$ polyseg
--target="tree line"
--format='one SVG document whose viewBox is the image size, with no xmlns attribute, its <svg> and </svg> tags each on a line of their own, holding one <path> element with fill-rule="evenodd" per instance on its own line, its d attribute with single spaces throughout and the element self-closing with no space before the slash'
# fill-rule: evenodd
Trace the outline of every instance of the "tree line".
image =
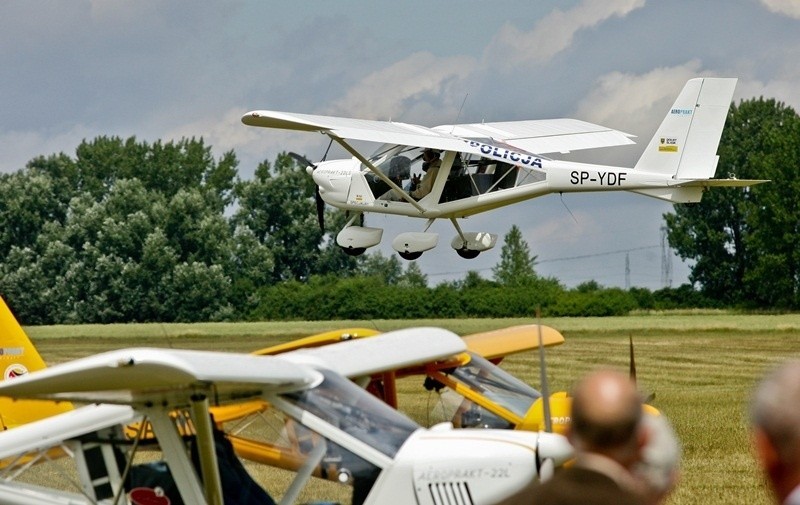
<svg viewBox="0 0 800 505">
<path fill-rule="evenodd" d="M 701 204 L 675 206 L 675 212 L 665 215 L 670 244 L 683 258 L 694 261 L 689 285 L 662 290 L 604 288 L 593 281 L 568 290 L 556 279 L 537 276 L 534 259 L 516 226 L 507 235 L 491 280 L 469 271 L 462 280 L 431 286 L 416 264 L 373 253 L 354 258 L 342 253 L 331 236 L 318 229 L 313 201 L 314 183 L 288 154 L 259 164 L 251 180 L 237 177 L 238 160 L 231 150 L 216 159 L 202 139 L 147 143 L 133 138 L 101 137 L 80 143 L 73 157 L 63 154 L 35 157 L 20 171 L 0 175 L 0 292 L 25 324 L 197 321 L 265 319 L 311 319 L 476 317 L 524 317 L 540 306 L 544 315 L 560 316 L 619 315 L 635 310 L 692 307 L 735 307 L 792 310 L 799 306 L 800 250 L 797 246 L 800 211 L 796 198 L 800 163 L 800 121 L 795 111 L 773 100 L 753 99 L 732 107 L 720 147 L 719 173 L 745 178 L 769 178 L 771 183 L 744 189 L 717 189 L 706 194 Z M 346 218 L 343 212 L 327 210 L 329 229 L 338 231 Z"/>
</svg>

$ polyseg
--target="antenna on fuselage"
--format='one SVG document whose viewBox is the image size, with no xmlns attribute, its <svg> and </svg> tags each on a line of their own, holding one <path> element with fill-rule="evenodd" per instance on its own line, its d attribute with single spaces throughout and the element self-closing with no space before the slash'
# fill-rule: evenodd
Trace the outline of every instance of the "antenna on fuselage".
<svg viewBox="0 0 800 505">
<path fill-rule="evenodd" d="M 454 129 L 457 124 L 459 120 L 464 106 L 467 99 L 470 93 L 466 93 L 458 112 L 457 116 L 455 120 L 451 129 L 451 134 L 453 133 Z"/>
</svg>

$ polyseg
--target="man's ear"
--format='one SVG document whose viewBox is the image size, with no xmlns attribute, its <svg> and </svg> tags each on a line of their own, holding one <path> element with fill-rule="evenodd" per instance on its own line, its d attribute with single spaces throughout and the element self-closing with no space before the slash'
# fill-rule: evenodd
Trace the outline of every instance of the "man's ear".
<svg viewBox="0 0 800 505">
<path fill-rule="evenodd" d="M 574 438 L 572 427 L 570 422 L 570 424 L 567 424 L 564 430 L 563 434 L 571 444 L 575 447 L 575 443 Z"/>
<path fill-rule="evenodd" d="M 752 431 L 751 435 L 752 443 L 756 456 L 763 468 L 769 472 L 779 464 L 779 457 L 776 449 L 764 431 L 756 427 Z"/>
</svg>

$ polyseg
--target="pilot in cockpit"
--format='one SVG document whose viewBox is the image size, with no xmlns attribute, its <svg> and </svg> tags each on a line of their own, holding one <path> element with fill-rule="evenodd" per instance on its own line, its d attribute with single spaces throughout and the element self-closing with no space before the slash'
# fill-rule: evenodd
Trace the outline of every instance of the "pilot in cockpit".
<svg viewBox="0 0 800 505">
<path fill-rule="evenodd" d="M 432 189 L 435 180 L 441 165 L 440 155 L 438 151 L 431 149 L 425 149 L 422 154 L 422 158 L 423 162 L 422 167 L 424 174 L 421 179 L 419 175 L 412 176 L 410 191 L 410 195 L 414 198 L 418 200 L 429 194 Z"/>
<path fill-rule="evenodd" d="M 399 187 L 403 188 L 403 181 L 410 178 L 410 173 L 411 161 L 408 157 L 400 155 L 401 156 L 394 156 L 390 161 L 388 170 L 386 174 L 389 179 Z M 380 199 L 397 201 L 402 199 L 398 191 L 393 189 L 391 189 L 378 198 Z"/>
</svg>

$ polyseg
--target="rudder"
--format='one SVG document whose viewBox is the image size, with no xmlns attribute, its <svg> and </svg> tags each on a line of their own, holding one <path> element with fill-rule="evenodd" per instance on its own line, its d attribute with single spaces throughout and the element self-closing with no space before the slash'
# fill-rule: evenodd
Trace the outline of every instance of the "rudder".
<svg viewBox="0 0 800 505">
<path fill-rule="evenodd" d="M 714 176 L 717 164 L 717 149 L 737 81 L 735 78 L 696 78 L 688 81 L 667 114 L 634 168 L 642 171 L 673 175 L 675 179 L 708 179 Z"/>
<path fill-rule="evenodd" d="M 0 295 L 0 369 L 3 373 L 2 380 L 10 380 L 27 373 L 46 368 L 46 364 L 8 307 L 4 299 Z M 57 403 L 49 401 L 20 400 L 16 401 L 9 398 L 0 397 L 0 429 L 6 429 L 25 424 L 71 410 L 73 406 L 66 402 Z"/>
</svg>

